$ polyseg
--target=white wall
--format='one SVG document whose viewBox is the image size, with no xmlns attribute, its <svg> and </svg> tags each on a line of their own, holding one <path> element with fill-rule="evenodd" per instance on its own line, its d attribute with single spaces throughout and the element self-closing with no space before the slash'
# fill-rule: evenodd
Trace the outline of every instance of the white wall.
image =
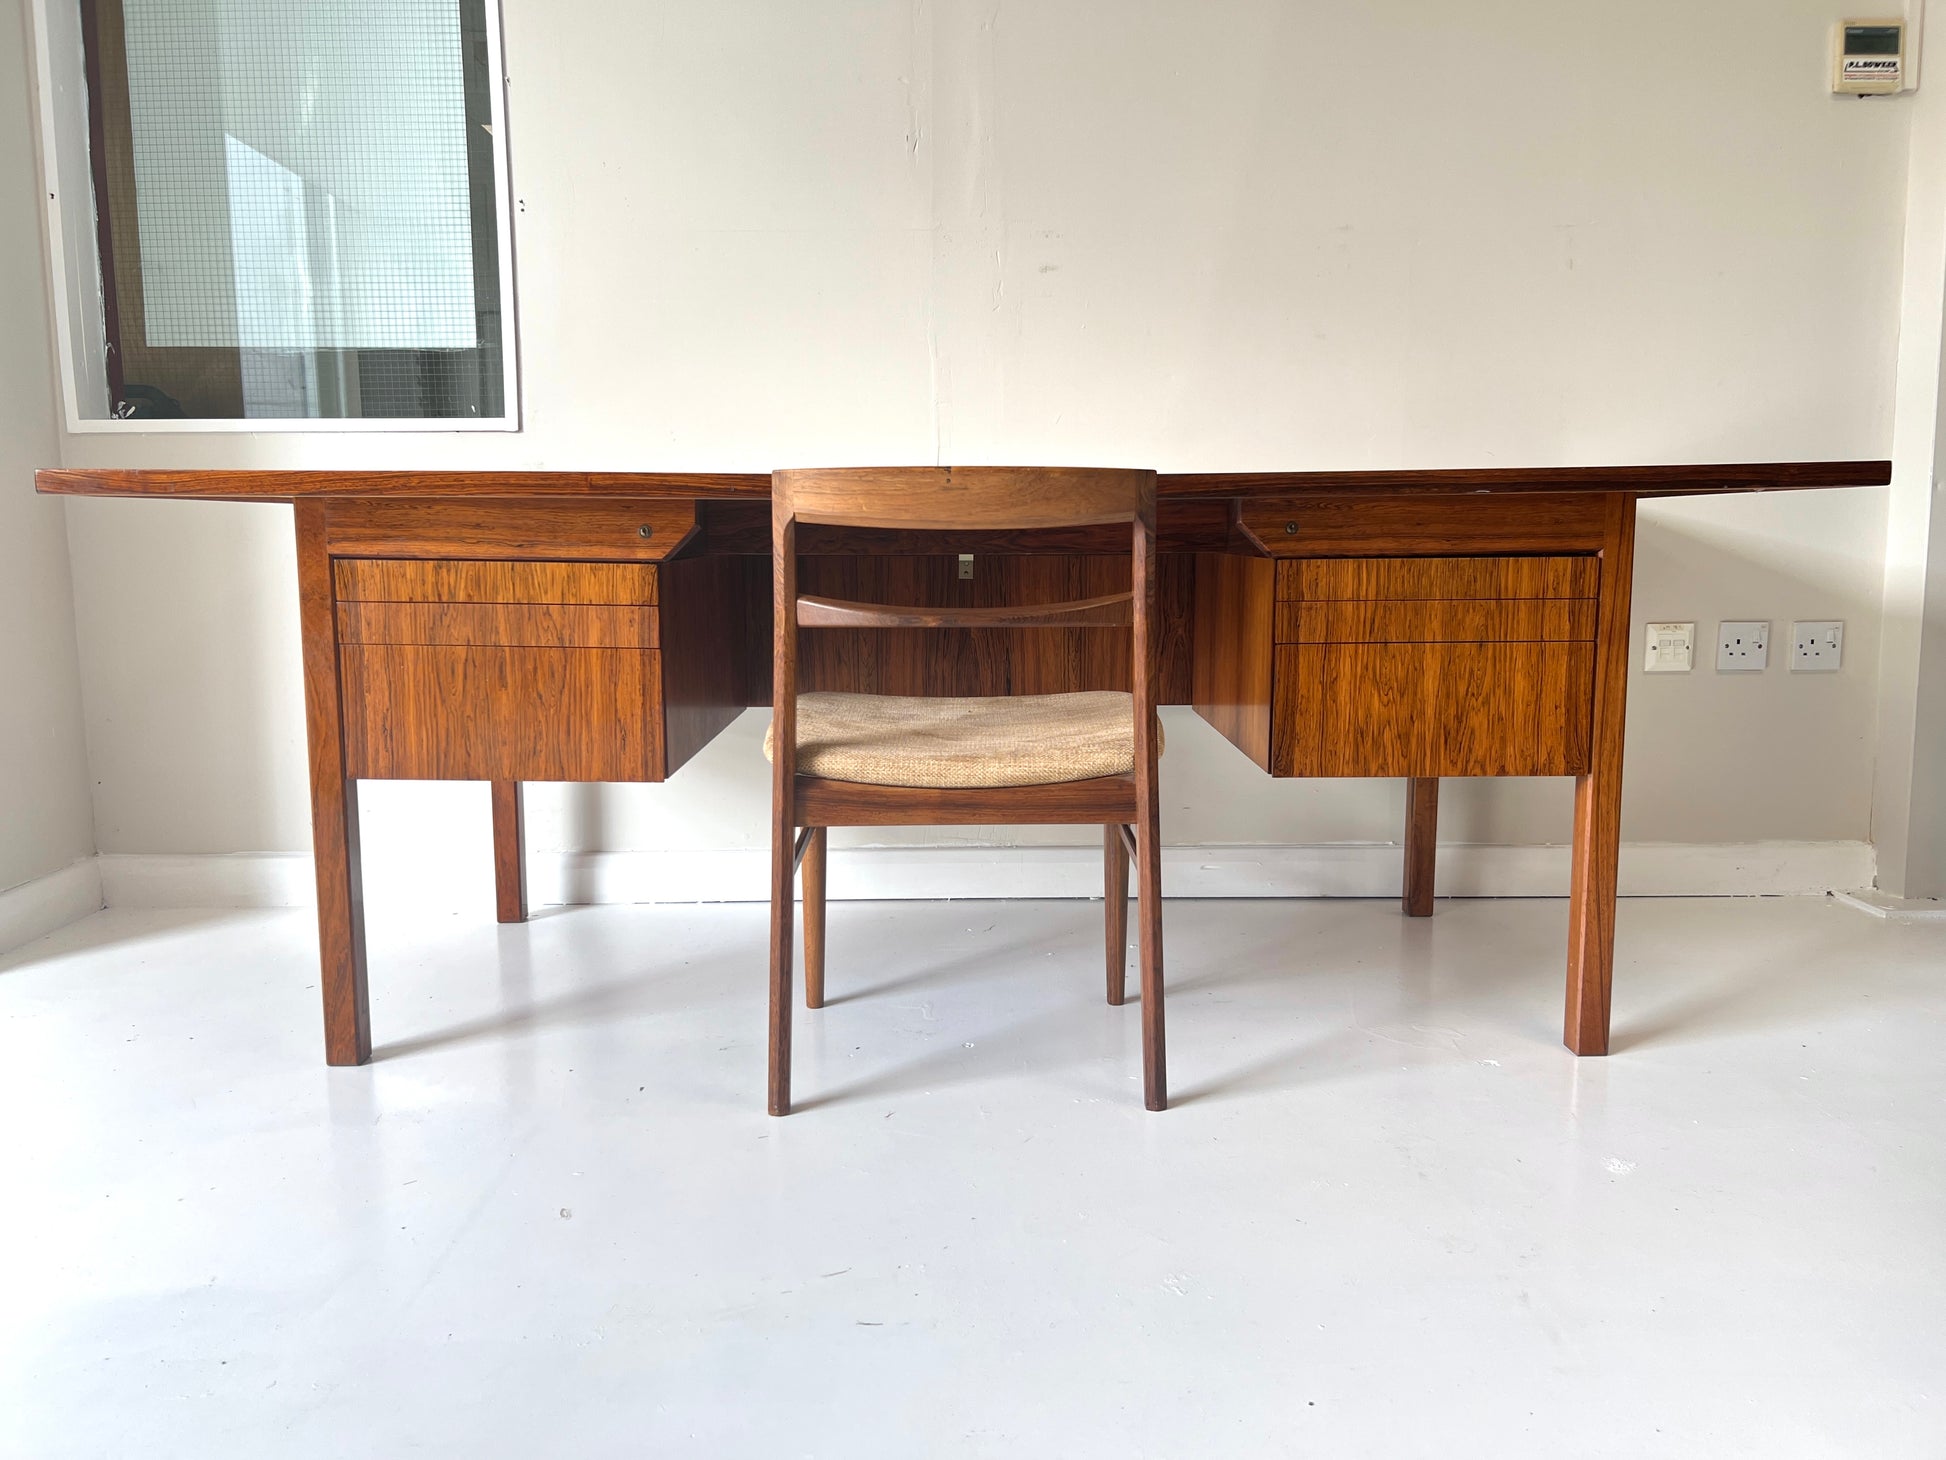
<svg viewBox="0 0 1946 1460">
<path fill-rule="evenodd" d="M 1940 483 L 1946 480 L 1946 368 L 1946 136 L 1946 93 L 1933 86 L 1913 99 L 1908 164 L 1908 198 L 1903 265 L 1900 355 L 1893 441 L 1894 475 L 1888 502 L 1873 818 L 1880 888 L 1897 896 L 1946 899 L 1946 512 Z M 1933 27 L 1928 58 L 1934 67 L 1946 66 L 1946 27 Z"/>
<path fill-rule="evenodd" d="M 1095 461 L 1196 469 L 1510 465 L 1885 456 L 1891 445 L 1908 102 L 1837 100 L 1825 90 L 1830 6 L 1807 0 L 1652 0 L 1603 8 L 1524 0 L 1366 7 L 1271 0 L 1047 0 L 1043 4 L 677 0 L 654 6 L 504 0 L 526 430 L 517 435 L 68 437 L 67 465 L 762 468 L 835 461 Z M 307 845 L 288 513 L 276 508 L 92 502 L 71 511 L 99 835 L 105 851 L 298 850 Z M 1636 678 L 1624 834 L 1631 840 L 1862 839 L 1868 835 L 1883 492 L 1854 491 L 1645 506 L 1635 618 L 1694 618 L 1705 636 L 1724 618 L 1844 617 L 1851 631 L 1840 676 Z M 1400 791 L 1388 783 L 1270 783 L 1180 714 L 1166 768 L 1171 841 L 1308 842 L 1396 837 Z M 559 790 L 535 798 L 536 844 L 632 848 L 738 846 L 760 839 L 765 781 L 753 725 L 741 725 L 668 787 Z M 1565 782 L 1454 785 L 1444 828 L 1456 840 L 1559 842 L 1568 832 Z M 429 791 L 372 797 L 373 836 L 405 835 Z M 1732 58 L 1698 84 L 1669 48 L 1677 33 L 1698 53 Z"/>
<path fill-rule="evenodd" d="M 0 195 L 11 202 L 0 210 L 0 893 L 67 867 L 93 851 L 63 506 L 33 494 L 32 471 L 58 454 L 40 212 L 34 206 L 36 175 L 22 11 L 12 0 L 0 8 Z M 0 917 L 0 933 L 14 926 Z"/>
</svg>

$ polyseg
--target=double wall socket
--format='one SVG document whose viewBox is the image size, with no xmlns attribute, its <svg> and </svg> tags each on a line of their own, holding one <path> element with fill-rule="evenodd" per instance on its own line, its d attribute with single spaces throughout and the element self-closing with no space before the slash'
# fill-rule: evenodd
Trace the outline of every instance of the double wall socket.
<svg viewBox="0 0 1946 1460">
<path fill-rule="evenodd" d="M 1768 638 L 1770 625 L 1768 621 L 1723 621 L 1719 626 L 1716 666 L 1718 672 L 1757 672 L 1767 669 Z"/>
</svg>

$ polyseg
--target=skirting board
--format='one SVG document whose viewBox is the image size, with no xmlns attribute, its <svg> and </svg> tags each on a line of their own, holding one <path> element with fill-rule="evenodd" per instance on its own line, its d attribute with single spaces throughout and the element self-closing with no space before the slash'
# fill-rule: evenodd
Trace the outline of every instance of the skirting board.
<svg viewBox="0 0 1946 1460">
<path fill-rule="evenodd" d="M 834 847 L 830 853 L 829 896 L 842 900 L 1091 898 L 1101 895 L 1102 853 L 1098 845 L 1061 847 Z M 1737 844 L 1625 844 L 1619 863 L 1623 896 L 1809 895 L 1870 886 L 1876 869 L 1873 847 L 1863 842 L 1764 842 Z M 532 906 L 613 903 L 763 901 L 768 897 L 768 850 L 757 848 L 692 851 L 531 852 L 527 869 Z M 1164 888 L 1170 897 L 1398 897 L 1403 855 L 1397 845 L 1187 846 L 1164 849 Z M 98 859 L 106 905 L 117 907 L 284 907 L 309 905 L 315 897 L 310 859 L 300 855 L 218 856 L 104 856 Z M 1438 850 L 1437 884 L 1440 895 L 1456 897 L 1561 897 L 1568 892 L 1569 864 L 1566 847 L 1447 845 Z M 426 901 L 465 904 L 487 893 L 485 859 L 446 868 L 384 864 L 366 848 L 366 874 L 388 886 L 408 885 Z"/>
<path fill-rule="evenodd" d="M 57 871 L 0 892 L 0 955 L 31 942 L 104 907 L 104 890 L 97 858 L 87 857 Z"/>
</svg>

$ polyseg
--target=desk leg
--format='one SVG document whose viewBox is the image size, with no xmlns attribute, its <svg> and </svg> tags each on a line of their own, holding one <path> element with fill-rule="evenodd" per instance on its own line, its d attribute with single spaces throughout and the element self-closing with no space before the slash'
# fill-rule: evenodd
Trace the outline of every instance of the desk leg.
<svg viewBox="0 0 1946 1460">
<path fill-rule="evenodd" d="M 1579 1056 L 1608 1053 L 1622 784 L 1624 715 L 1630 644 L 1629 634 L 1635 502 L 1631 496 L 1610 496 L 1609 526 L 1602 557 L 1591 771 L 1576 779 L 1564 1043 Z"/>
<path fill-rule="evenodd" d="M 1407 917 L 1428 917 L 1432 915 L 1435 883 L 1439 778 L 1410 778 L 1407 793 L 1402 910 Z"/>
<path fill-rule="evenodd" d="M 327 1064 L 356 1065 L 370 1060 L 371 1045 L 359 850 L 357 783 L 346 774 L 336 627 L 335 590 L 325 535 L 323 505 L 313 501 L 295 505 L 297 551 L 319 929 L 320 967 Z"/>
<path fill-rule="evenodd" d="M 523 815 L 520 782 L 496 780 L 491 783 L 493 840 L 497 907 L 497 920 L 502 923 L 523 923 L 528 916 L 524 858 Z"/>
<path fill-rule="evenodd" d="M 826 881 L 828 830 L 821 827 L 813 829 L 801 867 L 805 1004 L 808 1009 L 820 1009 L 825 1005 Z"/>
</svg>

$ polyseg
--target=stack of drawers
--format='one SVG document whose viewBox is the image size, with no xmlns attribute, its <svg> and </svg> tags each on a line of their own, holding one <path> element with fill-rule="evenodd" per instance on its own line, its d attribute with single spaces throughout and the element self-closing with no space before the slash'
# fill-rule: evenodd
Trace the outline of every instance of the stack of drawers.
<svg viewBox="0 0 1946 1460">
<path fill-rule="evenodd" d="M 1599 560 L 1591 556 L 1286 559 L 1276 563 L 1270 767 L 1276 775 L 1415 777 L 1580 774 L 1588 769 L 1591 748 Z"/>
</svg>

